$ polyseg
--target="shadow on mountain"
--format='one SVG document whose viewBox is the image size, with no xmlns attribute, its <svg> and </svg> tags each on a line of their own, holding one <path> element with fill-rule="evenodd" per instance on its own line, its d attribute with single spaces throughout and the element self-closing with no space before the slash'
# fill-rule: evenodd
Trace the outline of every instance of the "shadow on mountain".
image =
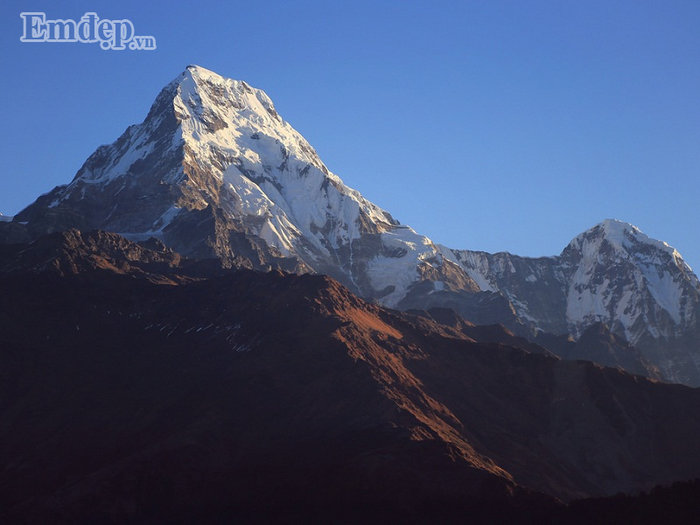
<svg viewBox="0 0 700 525">
<path fill-rule="evenodd" d="M 135 244 L 111 233 L 74 231 L 46 236 L 29 245 L 5 245 L 0 249 L 0 421 L 0 520 L 9 523 L 201 523 L 242 522 L 565 523 L 578 514 L 584 520 L 597 508 L 614 517 L 617 501 L 566 505 L 560 502 L 641 490 L 700 476 L 699 389 L 664 384 L 581 361 L 563 361 L 520 339 L 498 327 L 472 327 L 446 310 L 416 315 L 388 310 L 360 299 L 329 277 L 226 270 L 210 262 L 193 263 L 155 243 Z"/>
</svg>

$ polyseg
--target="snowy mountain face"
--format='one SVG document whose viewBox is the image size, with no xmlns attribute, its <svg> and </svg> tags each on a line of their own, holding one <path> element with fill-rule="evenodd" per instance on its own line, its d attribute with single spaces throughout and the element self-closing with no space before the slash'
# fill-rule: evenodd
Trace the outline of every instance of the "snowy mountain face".
<svg viewBox="0 0 700 525">
<path fill-rule="evenodd" d="M 56 188 L 20 214 L 20 220 L 28 221 L 37 229 L 49 231 L 76 227 L 80 229 L 98 228 L 121 233 L 133 238 L 157 236 L 185 255 L 198 257 L 217 256 L 230 265 L 317 272 L 331 275 L 365 297 L 381 299 L 384 304 L 395 306 L 415 283 L 425 279 L 442 281 L 447 288 L 474 290 L 478 289 L 455 263 L 445 260 L 430 240 L 394 220 L 388 213 L 371 203 L 329 171 L 307 141 L 280 117 L 268 95 L 244 82 L 226 79 L 201 67 L 191 66 L 160 93 L 143 123 L 129 128 L 113 145 L 100 147 L 87 161 L 69 185 Z"/>
<path fill-rule="evenodd" d="M 558 257 L 540 258 L 525 258 L 503 253 L 493 255 L 480 252 L 454 251 L 454 255 L 470 277 L 484 289 L 501 292 L 509 299 L 521 319 L 535 329 L 556 333 L 569 333 L 577 337 L 595 323 L 605 323 L 615 333 L 639 348 L 648 360 L 658 367 L 666 379 L 700 385 L 700 347 L 692 342 L 700 333 L 700 282 L 678 252 L 665 243 L 651 239 L 634 226 L 620 221 L 607 220 L 576 237 Z M 682 359 L 673 348 L 684 339 L 695 350 Z"/>
<path fill-rule="evenodd" d="M 677 251 L 665 243 L 650 239 L 634 226 L 617 221 L 605 221 L 600 225 L 576 237 L 562 253 L 562 258 L 568 267 L 567 319 L 576 335 L 582 327 L 600 320 L 617 325 L 618 329 L 633 344 L 641 340 L 648 330 L 652 337 L 678 337 L 694 324 L 700 292 L 700 283 Z"/>
<path fill-rule="evenodd" d="M 600 322 L 637 347 L 667 379 L 700 385 L 700 284 L 676 251 L 625 223 L 608 220 L 575 238 L 559 257 L 532 258 L 451 249 L 440 246 L 398 222 L 330 172 L 307 141 L 280 117 L 268 95 L 244 82 L 227 79 L 201 67 L 191 66 L 160 92 L 143 123 L 132 126 L 112 145 L 101 146 L 89 157 L 70 184 L 53 189 L 8 222 L 0 222 L 0 242 L 25 242 L 46 233 L 71 229 L 112 231 L 138 241 L 154 236 L 179 253 L 197 259 L 216 257 L 226 266 L 329 274 L 363 297 L 399 309 L 453 308 L 475 324 L 501 323 L 520 335 L 541 331 L 579 336 L 590 326 Z"/>
<path fill-rule="evenodd" d="M 1 213 L 0 214 L 0 222 L 8 222 L 12 221 L 12 217 L 6 216 Z"/>
</svg>

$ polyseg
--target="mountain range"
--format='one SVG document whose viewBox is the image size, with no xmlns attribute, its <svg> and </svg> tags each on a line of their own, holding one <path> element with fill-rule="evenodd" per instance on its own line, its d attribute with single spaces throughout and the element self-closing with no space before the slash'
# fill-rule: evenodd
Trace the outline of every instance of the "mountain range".
<svg viewBox="0 0 700 525">
<path fill-rule="evenodd" d="M 0 216 L 0 519 L 9 523 L 170 523 L 273 522 L 422 523 L 426 522 L 521 523 L 619 523 L 619 509 L 635 508 L 639 523 L 696 515 L 700 485 L 692 482 L 654 491 L 651 496 L 590 500 L 700 477 L 700 417 L 700 302 L 700 282 L 676 250 L 624 222 L 608 219 L 575 237 L 558 256 L 534 258 L 447 248 L 414 231 L 346 185 L 324 165 L 310 144 L 281 117 L 265 92 L 197 66 L 190 66 L 159 93 L 143 123 L 129 127 L 115 143 L 97 148 L 69 184 L 54 188 L 12 218 Z"/>
<path fill-rule="evenodd" d="M 516 334 L 533 339 L 542 333 L 577 339 L 593 324 L 601 323 L 640 352 L 648 376 L 700 386 L 700 283 L 678 252 L 665 243 L 648 238 L 633 225 L 609 219 L 574 238 L 558 257 L 531 258 L 452 249 L 437 245 L 350 189 L 326 167 L 310 144 L 280 117 L 268 95 L 242 81 L 229 80 L 199 66 L 190 66 L 160 92 L 143 123 L 129 127 L 115 143 L 101 147 L 90 156 L 69 184 L 55 188 L 7 222 L 0 222 L 0 242 L 30 241 L 40 235 L 71 228 L 117 232 L 135 241 L 156 237 L 185 257 L 200 259 L 215 257 L 228 267 L 329 275 L 363 298 L 401 310 L 450 307 L 475 324 L 501 323 Z"/>
</svg>

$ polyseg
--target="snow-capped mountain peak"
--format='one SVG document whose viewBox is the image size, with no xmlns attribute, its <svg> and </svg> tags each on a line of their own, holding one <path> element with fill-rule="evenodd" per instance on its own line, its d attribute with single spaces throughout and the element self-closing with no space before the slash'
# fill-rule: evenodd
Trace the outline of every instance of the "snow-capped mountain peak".
<svg viewBox="0 0 700 525">
<path fill-rule="evenodd" d="M 614 332 L 645 352 L 645 357 L 658 366 L 668 380 L 700 384 L 700 354 L 694 353 L 671 357 L 673 342 L 685 338 L 689 341 L 696 337 L 688 334 L 700 333 L 700 282 L 678 252 L 666 243 L 649 237 L 638 228 L 626 222 L 608 219 L 575 237 L 558 257 L 528 258 L 505 253 L 495 254 L 453 250 L 456 259 L 471 278 L 482 286 L 504 294 L 514 307 L 519 317 L 535 329 L 553 333 L 580 335 L 589 327 L 597 323 L 604 323 Z"/>
<path fill-rule="evenodd" d="M 649 238 L 636 227 L 620 221 L 607 220 L 575 238 L 561 255 L 570 266 L 571 274 L 567 308 L 567 316 L 571 324 L 578 327 L 596 320 L 618 325 L 618 331 L 634 344 L 648 332 L 657 337 L 680 334 L 693 317 L 697 300 L 681 300 L 689 294 L 697 294 L 700 290 L 700 285 L 697 278 L 676 250 L 664 242 Z M 666 326 L 665 330 L 657 331 L 660 325 Z"/>
<path fill-rule="evenodd" d="M 278 114 L 269 96 L 243 81 L 228 79 L 199 66 L 189 66 L 160 92 L 143 123 L 129 127 L 115 143 L 100 147 L 85 163 L 69 185 L 58 187 L 22 212 L 23 220 L 30 222 L 36 230 L 79 229 L 99 228 L 136 238 L 156 235 L 185 255 L 198 257 L 217 256 L 228 264 L 267 268 L 271 265 L 298 271 L 313 271 L 329 274 L 365 297 L 376 298 L 394 307 L 416 283 L 426 280 L 440 283 L 437 287 L 478 289 L 456 264 L 444 259 L 430 240 L 397 222 L 389 214 L 347 186 L 325 166 L 312 146 Z"/>
<path fill-rule="evenodd" d="M 581 234 L 571 241 L 569 247 L 573 249 L 599 251 L 602 247 L 602 243 L 606 243 L 617 252 L 623 254 L 634 254 L 639 252 L 639 248 L 644 246 L 668 253 L 680 267 L 690 268 L 683 260 L 679 252 L 665 242 L 648 237 L 637 227 L 629 223 L 614 219 L 607 219 L 601 223 Z"/>
<path fill-rule="evenodd" d="M 294 253 L 294 238 L 301 235 L 312 240 L 319 250 L 325 251 L 324 240 L 334 248 L 358 238 L 362 233 L 360 224 L 373 224 L 375 231 L 385 230 L 393 222 L 386 213 L 343 184 L 341 180 L 328 170 L 309 143 L 278 115 L 270 98 L 261 90 L 252 88 L 246 82 L 226 79 L 201 67 L 190 66 L 177 81 L 177 92 L 173 102 L 175 113 L 179 121 L 186 154 L 186 173 L 199 185 L 202 168 L 215 177 L 215 184 L 222 184 L 219 197 L 212 202 L 209 196 L 200 192 L 202 203 L 232 208 L 228 212 L 249 215 L 273 215 L 267 224 L 256 233 L 287 255 Z M 322 229 L 328 222 L 329 215 L 342 219 L 331 234 L 322 239 L 313 230 Z"/>
<path fill-rule="evenodd" d="M 190 66 L 172 83 L 177 87 L 173 102 L 176 116 L 182 124 L 183 138 L 188 142 L 197 143 L 204 138 L 210 141 L 213 135 L 219 138 L 217 145 L 226 148 L 254 145 L 249 140 L 260 140 L 249 138 L 262 130 L 272 138 L 293 148 L 290 152 L 302 160 L 315 164 L 319 169 L 323 169 L 323 165 L 313 148 L 287 123 L 280 117 L 269 97 L 261 90 L 253 88 L 243 81 L 227 79 L 199 66 Z M 302 144 L 309 147 L 303 149 L 297 148 Z"/>
</svg>

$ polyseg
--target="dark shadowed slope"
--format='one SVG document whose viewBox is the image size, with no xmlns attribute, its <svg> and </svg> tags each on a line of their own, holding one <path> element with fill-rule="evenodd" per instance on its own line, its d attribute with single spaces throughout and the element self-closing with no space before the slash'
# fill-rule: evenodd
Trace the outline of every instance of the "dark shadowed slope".
<svg viewBox="0 0 700 525">
<path fill-rule="evenodd" d="M 221 273 L 192 272 L 186 261 L 103 234 L 73 232 L 68 246 L 63 235 L 0 256 L 2 268 L 23 254 L 28 264 L 0 277 L 3 301 L 0 305 L 0 518 L 10 522 L 215 522 L 222 519 L 346 518 L 350 521 L 471 517 L 488 523 L 520 515 L 539 523 L 560 508 L 552 496 L 565 499 L 640 489 L 700 475 L 699 390 L 662 384 L 583 362 L 567 362 L 500 343 L 483 344 L 436 320 L 397 313 L 363 301 L 331 278 L 245 271 Z M 75 271 L 57 271 L 56 265 L 35 265 L 44 256 L 70 262 Z"/>
</svg>

